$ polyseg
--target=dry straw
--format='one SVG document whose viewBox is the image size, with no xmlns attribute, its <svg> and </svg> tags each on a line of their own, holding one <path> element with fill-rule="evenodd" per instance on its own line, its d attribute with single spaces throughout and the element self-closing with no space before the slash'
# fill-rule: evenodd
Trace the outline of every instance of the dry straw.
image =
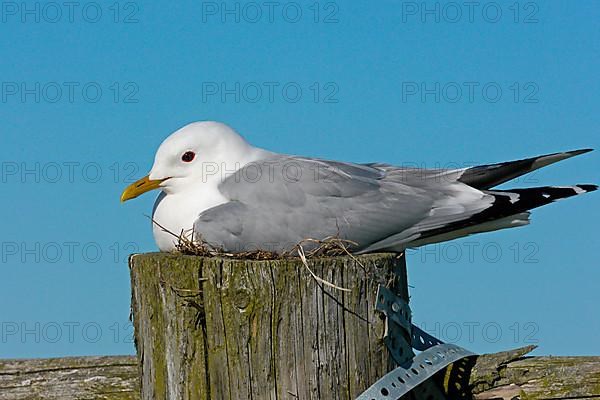
<svg viewBox="0 0 600 400">
<path fill-rule="evenodd" d="M 318 282 L 322 284 L 338 290 L 350 292 L 350 290 L 333 284 L 321 278 L 314 273 L 309 266 L 308 260 L 317 257 L 332 257 L 345 255 L 349 256 L 359 265 L 364 268 L 358 259 L 352 254 L 351 249 L 357 246 L 357 243 L 334 236 L 323 239 L 306 238 L 295 245 L 289 250 L 279 253 L 260 249 L 233 253 L 225 251 L 222 247 L 213 245 L 204 240 L 200 234 L 196 234 L 193 230 L 186 232 L 183 231 L 178 235 L 165 228 L 151 218 L 150 218 L 158 227 L 176 238 L 176 250 L 182 254 L 199 256 L 216 257 L 222 257 L 236 259 L 263 260 L 275 260 L 295 258 L 299 258 L 312 277 Z M 308 246 L 310 250 L 304 250 Z"/>
</svg>

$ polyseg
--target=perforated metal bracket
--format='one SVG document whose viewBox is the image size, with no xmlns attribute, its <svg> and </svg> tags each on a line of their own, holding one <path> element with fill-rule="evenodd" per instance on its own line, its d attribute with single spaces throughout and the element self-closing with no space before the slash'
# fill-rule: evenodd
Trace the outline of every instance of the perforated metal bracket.
<svg viewBox="0 0 600 400">
<path fill-rule="evenodd" d="M 388 373 L 359 396 L 356 400 L 376 400 L 380 399 L 393 400 L 397 400 L 424 382 L 436 373 L 450 364 L 459 360 L 465 357 L 474 356 L 475 354 L 465 349 L 453 344 L 438 344 L 424 351 L 415 357 L 410 361 Z"/>
<path fill-rule="evenodd" d="M 412 391 L 418 396 L 435 400 L 443 400 L 445 396 L 430 378 L 436 373 L 456 361 L 476 354 L 453 344 L 446 344 L 411 323 L 412 314 L 408 303 L 385 286 L 379 284 L 375 311 L 385 314 L 385 334 L 383 339 L 393 359 L 400 366 L 384 376 L 357 398 L 357 400 L 396 400 Z M 413 348 L 422 352 L 415 357 Z"/>
<path fill-rule="evenodd" d="M 389 352 L 396 364 L 401 365 L 408 361 L 414 357 L 411 344 L 411 312 L 408 303 L 383 285 L 379 285 L 377 295 L 376 311 L 383 313 L 385 316 L 385 334 L 383 340 Z"/>
<path fill-rule="evenodd" d="M 412 347 L 419 351 L 423 351 L 428 349 L 436 345 L 443 344 L 443 342 L 419 328 L 419 327 L 413 324 L 411 326 Z"/>
<path fill-rule="evenodd" d="M 394 322 L 406 330 L 409 334 L 411 330 L 411 311 L 407 302 L 398 296 L 389 289 L 382 285 L 379 285 L 377 295 L 376 311 L 382 312 L 386 317 L 388 319 Z"/>
<path fill-rule="evenodd" d="M 402 328 L 394 322 L 388 323 L 386 321 L 387 327 L 387 333 L 384 337 L 383 340 L 390 354 L 398 366 L 401 365 L 412 359 L 414 355 L 411 345 L 407 340 L 406 334 Z"/>
</svg>

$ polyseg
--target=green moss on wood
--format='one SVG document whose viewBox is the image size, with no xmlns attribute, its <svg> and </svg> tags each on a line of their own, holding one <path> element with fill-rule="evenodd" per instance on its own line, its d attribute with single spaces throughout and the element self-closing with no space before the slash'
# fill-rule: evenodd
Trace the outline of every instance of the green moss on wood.
<svg viewBox="0 0 600 400">
<path fill-rule="evenodd" d="M 101 357 L 73 357 L 45 359 L 0 360 L 0 400 L 47 400 L 70 399 L 110 400 L 140 400 L 138 367 L 136 358 L 132 356 L 103 356 Z"/>
<path fill-rule="evenodd" d="M 134 255 L 131 260 L 132 300 L 136 342 L 143 372 L 142 381 L 144 399 L 162 399 L 175 396 L 198 399 L 219 398 L 288 398 L 291 394 L 304 398 L 346 398 L 354 398 L 393 366 L 382 344 L 383 323 L 374 313 L 376 286 L 393 282 L 391 272 L 398 262 L 394 255 L 386 254 L 361 256 L 354 259 L 347 257 L 335 257 L 310 260 L 311 269 L 320 276 L 336 285 L 348 287 L 352 292 L 345 293 L 326 287 L 321 289 L 298 259 L 256 261 L 198 257 L 169 254 Z M 185 307 L 187 292 L 202 308 Z"/>
</svg>

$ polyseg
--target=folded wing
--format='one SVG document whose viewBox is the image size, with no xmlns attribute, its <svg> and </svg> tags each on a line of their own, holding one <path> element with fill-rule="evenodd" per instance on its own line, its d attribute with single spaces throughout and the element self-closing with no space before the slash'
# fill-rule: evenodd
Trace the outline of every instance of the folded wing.
<svg viewBox="0 0 600 400">
<path fill-rule="evenodd" d="M 339 237 L 357 243 L 356 252 L 396 251 L 477 233 L 528 224 L 529 210 L 559 199 L 595 190 L 594 184 L 565 187 L 548 187 L 507 191 L 492 191 L 486 189 L 541 167 L 587 151 L 581 151 L 559 153 L 523 160 L 456 170 L 433 170 L 395 167 L 383 164 L 356 164 L 279 155 L 245 166 L 223 182 L 219 189 L 231 201 L 201 213 L 193 228 L 205 241 L 233 252 L 261 249 L 279 252 L 288 250 L 304 239 L 323 239 L 329 237 Z"/>
</svg>

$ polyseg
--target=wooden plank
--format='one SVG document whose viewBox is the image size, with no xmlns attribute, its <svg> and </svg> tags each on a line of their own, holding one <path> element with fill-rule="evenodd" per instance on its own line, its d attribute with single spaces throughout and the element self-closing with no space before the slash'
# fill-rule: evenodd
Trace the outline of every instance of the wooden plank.
<svg viewBox="0 0 600 400">
<path fill-rule="evenodd" d="M 139 387 L 140 380 L 137 357 L 132 356 L 103 356 L 99 357 L 74 357 L 47 359 L 0 360 L 0 400 L 140 400 Z M 570 398 L 600 398 L 600 357 L 526 357 L 532 347 L 479 356 L 470 372 L 469 394 L 474 394 L 474 400 L 504 400 L 525 399 L 540 400 Z M 308 391 L 300 390 L 294 393 L 277 392 L 280 399 L 301 399 L 318 398 L 311 389 L 319 386 L 303 385 L 304 381 L 299 376 L 295 383 L 300 389 L 309 387 Z M 206 398 L 206 392 L 196 391 L 198 387 L 191 376 L 190 391 L 176 398 Z M 258 390 L 255 382 L 249 399 L 267 399 L 273 392 L 269 390 Z M 219 399 L 228 398 L 229 393 L 212 392 L 212 398 Z M 234 399 L 246 399 L 240 395 Z"/>
<path fill-rule="evenodd" d="M 75 357 L 44 359 L 30 359 L 0 360 L 0 400 L 58 400 L 79 399 L 102 400 L 140 400 L 138 364 L 135 356 L 101 356 L 99 357 Z"/>
<path fill-rule="evenodd" d="M 526 354 L 536 347 L 529 346 L 524 348 L 493 354 L 485 355 L 478 358 L 470 378 L 470 384 L 476 394 L 474 398 L 478 400 L 504 399 L 511 400 L 516 397 L 526 399 L 568 399 L 600 398 L 600 357 L 553 357 L 549 356 L 537 357 L 527 357 Z"/>
</svg>

